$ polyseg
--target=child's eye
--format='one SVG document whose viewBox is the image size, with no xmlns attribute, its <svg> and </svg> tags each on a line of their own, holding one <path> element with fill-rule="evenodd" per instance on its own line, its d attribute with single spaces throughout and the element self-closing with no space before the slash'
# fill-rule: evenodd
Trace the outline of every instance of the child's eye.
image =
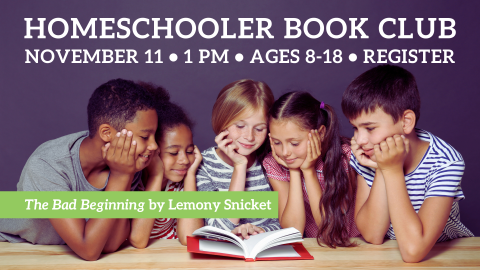
<svg viewBox="0 0 480 270">
<path fill-rule="evenodd" d="M 367 127 L 366 129 L 369 131 L 371 131 L 375 129 L 374 127 Z"/>
<path fill-rule="evenodd" d="M 298 146 L 300 144 L 298 143 L 293 143 L 292 141 L 291 145 L 294 146 Z"/>
<path fill-rule="evenodd" d="M 280 145 L 280 142 L 276 141 L 278 142 L 273 141 L 274 145 Z"/>
<path fill-rule="evenodd" d="M 194 152 L 192 151 L 188 151 L 185 153 L 190 154 L 194 154 Z"/>
<path fill-rule="evenodd" d="M 172 153 L 173 152 L 169 152 L 170 155 L 174 156 L 178 155 L 178 152 Z"/>
<path fill-rule="evenodd" d="M 236 125 L 237 128 L 241 129 L 245 127 L 245 126 L 240 125 Z"/>
<path fill-rule="evenodd" d="M 140 136 L 143 140 L 148 140 L 148 137 L 144 137 Z"/>
<path fill-rule="evenodd" d="M 257 132 L 261 132 L 265 130 L 263 128 L 261 129 L 256 129 Z"/>
</svg>

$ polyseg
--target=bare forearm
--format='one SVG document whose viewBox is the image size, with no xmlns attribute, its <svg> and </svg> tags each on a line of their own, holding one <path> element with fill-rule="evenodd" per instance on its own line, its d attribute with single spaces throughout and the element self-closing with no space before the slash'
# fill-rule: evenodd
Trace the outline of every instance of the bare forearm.
<svg viewBox="0 0 480 270">
<path fill-rule="evenodd" d="M 234 167 L 234 171 L 233 171 L 231 180 L 229 188 L 229 191 L 244 191 L 245 189 L 246 175 L 246 170 L 247 168 L 245 163 L 244 165 L 236 166 Z M 239 223 L 240 218 L 229 218 L 229 219 L 232 223 L 237 224 Z"/>
<path fill-rule="evenodd" d="M 308 170 L 303 172 L 307 192 L 312 213 L 316 224 L 319 225 L 322 220 L 320 212 L 320 208 L 319 204 L 322 196 L 322 192 L 320 184 L 317 178 L 316 171 L 314 170 Z"/>
<path fill-rule="evenodd" d="M 102 251 L 102 253 L 108 253 L 115 252 L 125 241 L 128 237 L 130 233 L 130 219 L 116 219 L 116 222 L 112 229 L 112 231 L 109 238 L 106 243 Z"/>
<path fill-rule="evenodd" d="M 287 202 L 283 214 L 279 218 L 280 224 L 283 228 L 294 227 L 300 231 L 302 235 L 305 227 L 306 217 L 304 207 L 303 193 L 301 180 L 301 176 L 300 171 L 290 170 L 290 183 Z"/>
<path fill-rule="evenodd" d="M 414 262 L 419 261 L 426 256 L 433 246 L 438 235 L 433 239 L 426 229 L 419 216 L 415 211 L 411 203 L 405 183 L 403 172 L 397 173 L 384 172 L 384 176 L 386 180 L 386 186 L 388 202 L 391 221 L 394 228 L 396 237 L 402 257 L 407 261 Z"/>
<path fill-rule="evenodd" d="M 192 234 L 195 230 L 204 226 L 204 220 L 201 218 L 180 218 L 182 219 L 177 219 L 177 231 L 179 240 L 182 245 L 186 245 L 187 243 L 187 236 L 191 236 Z"/>
<path fill-rule="evenodd" d="M 111 232 L 116 222 L 116 219 L 89 219 L 87 223 L 84 219 L 50 219 L 51 223 L 59 235 L 76 254 L 82 258 L 90 261 L 98 259 L 108 240 Z"/>
<path fill-rule="evenodd" d="M 188 173 L 185 178 L 184 181 L 184 191 L 197 191 L 196 186 L 196 175 L 192 173 Z"/>
<path fill-rule="evenodd" d="M 148 244 L 150 237 L 151 232 L 153 228 L 155 218 L 136 218 L 131 220 L 131 229 L 129 234 L 128 239 L 133 246 L 137 248 L 145 248 Z M 163 178 L 163 174 L 158 176 L 150 176 L 148 179 L 147 184 L 144 191 L 160 191 L 161 189 Z"/>
<path fill-rule="evenodd" d="M 386 233 L 390 225 L 390 220 L 387 200 L 387 196 L 385 188 L 385 182 L 382 175 L 377 170 L 368 198 L 355 217 L 356 224 L 363 237 L 370 243 L 378 244 L 382 244 Z"/>
<path fill-rule="evenodd" d="M 137 219 L 132 219 L 131 224 L 131 231 L 129 235 L 128 239 L 132 245 L 136 248 L 144 248 L 147 246 L 154 223 L 155 218 L 135 218 Z"/>
</svg>

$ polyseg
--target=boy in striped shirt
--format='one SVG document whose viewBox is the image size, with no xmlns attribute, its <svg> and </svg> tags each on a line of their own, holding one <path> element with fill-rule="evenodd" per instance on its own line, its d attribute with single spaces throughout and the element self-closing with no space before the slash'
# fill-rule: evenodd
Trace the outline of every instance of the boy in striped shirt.
<svg viewBox="0 0 480 270">
<path fill-rule="evenodd" d="M 367 71 L 355 79 L 347 88 L 342 97 L 342 110 L 354 128 L 354 135 L 351 146 L 352 152 L 350 164 L 358 173 L 358 182 L 355 212 L 355 221 L 359 230 L 366 241 L 375 244 L 382 244 L 385 236 L 397 240 L 402 257 L 405 262 L 418 262 L 424 258 L 436 242 L 474 235 L 460 222 L 458 201 L 465 199 L 460 185 L 465 166 L 462 156 L 451 146 L 429 132 L 414 128 L 420 116 L 420 97 L 414 77 L 409 71 L 397 66 L 381 65 Z"/>
</svg>

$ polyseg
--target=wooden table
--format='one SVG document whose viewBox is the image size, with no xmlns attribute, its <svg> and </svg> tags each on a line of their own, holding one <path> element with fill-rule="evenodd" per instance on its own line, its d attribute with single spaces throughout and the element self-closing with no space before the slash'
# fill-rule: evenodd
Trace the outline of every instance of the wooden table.
<svg viewBox="0 0 480 270">
<path fill-rule="evenodd" d="M 242 260 L 223 257 L 187 253 L 185 246 L 181 246 L 177 240 L 155 240 L 147 249 L 136 249 L 130 246 L 124 247 L 115 253 L 103 255 L 98 261 L 91 262 L 82 260 L 77 256 L 65 245 L 54 246 L 40 245 L 33 245 L 25 243 L 13 244 L 0 242 L 0 269 L 103 269 L 177 269 L 181 268 L 198 269 L 224 269 L 247 268 L 270 269 L 303 269 L 324 268 L 349 269 L 353 268 L 366 269 L 383 268 L 394 269 L 399 268 L 422 269 L 426 268 L 443 269 L 480 269 L 480 237 L 471 237 L 437 244 L 422 262 L 414 264 L 404 263 L 401 258 L 396 241 L 388 240 L 382 245 L 370 245 L 357 238 L 358 247 L 330 249 L 317 246 L 316 239 L 305 239 L 304 245 L 316 260 L 296 261 L 268 261 L 246 262 Z"/>
</svg>

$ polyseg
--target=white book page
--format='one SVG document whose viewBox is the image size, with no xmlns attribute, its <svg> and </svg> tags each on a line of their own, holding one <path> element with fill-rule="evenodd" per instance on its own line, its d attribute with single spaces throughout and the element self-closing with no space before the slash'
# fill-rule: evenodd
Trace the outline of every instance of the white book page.
<svg viewBox="0 0 480 270">
<path fill-rule="evenodd" d="M 229 254 L 241 256 L 244 256 L 244 252 L 241 248 L 234 244 L 229 242 L 221 242 L 208 240 L 200 239 L 199 242 L 199 249 L 202 251 L 212 252 L 219 253 Z"/>
<path fill-rule="evenodd" d="M 260 258 L 279 257 L 302 257 L 295 250 L 292 245 L 284 245 L 282 246 L 277 246 L 263 251 L 258 254 L 257 254 L 256 258 Z"/>
<path fill-rule="evenodd" d="M 275 231 L 272 231 L 250 236 L 248 240 L 242 240 L 237 236 L 230 232 L 210 226 L 205 226 L 195 231 L 192 235 L 206 236 L 228 240 L 229 237 L 232 243 L 231 246 L 240 246 L 244 250 L 239 254 L 236 250 L 240 247 L 226 248 L 228 243 L 224 243 L 206 240 L 202 242 L 207 243 L 206 241 L 213 243 L 212 245 L 206 244 L 207 246 L 204 245 L 205 250 L 199 249 L 203 251 L 216 252 L 243 256 L 246 258 L 255 258 L 257 254 L 268 248 L 278 246 L 283 244 L 303 241 L 302 236 L 299 231 L 292 227 Z M 272 257 L 282 257 L 282 255 L 278 255 L 274 251 Z M 278 249 L 281 251 L 288 250 L 289 248 Z M 298 255 L 291 246 L 289 250 L 292 250 Z M 213 235 L 217 234 L 217 236 Z"/>
<path fill-rule="evenodd" d="M 211 235 L 215 234 L 222 235 L 227 237 L 231 239 L 231 242 L 235 242 L 245 250 L 245 254 L 247 254 L 246 250 L 247 250 L 246 246 L 244 243 L 244 241 L 234 234 L 230 232 L 211 226 L 205 226 L 203 227 L 198 229 L 194 231 L 192 235 L 204 236 L 216 238 Z M 226 238 L 217 237 L 220 239 L 224 239 Z"/>
<path fill-rule="evenodd" d="M 250 243 L 247 243 L 252 237 L 244 242 L 247 244 L 249 250 L 247 258 L 255 258 L 257 254 L 269 247 L 277 246 L 282 244 L 302 241 L 302 236 L 298 230 L 292 227 L 284 229 L 281 230 L 273 231 L 256 235 L 254 237 L 262 235 L 262 239 L 258 241 L 252 246 L 250 246 Z"/>
</svg>

